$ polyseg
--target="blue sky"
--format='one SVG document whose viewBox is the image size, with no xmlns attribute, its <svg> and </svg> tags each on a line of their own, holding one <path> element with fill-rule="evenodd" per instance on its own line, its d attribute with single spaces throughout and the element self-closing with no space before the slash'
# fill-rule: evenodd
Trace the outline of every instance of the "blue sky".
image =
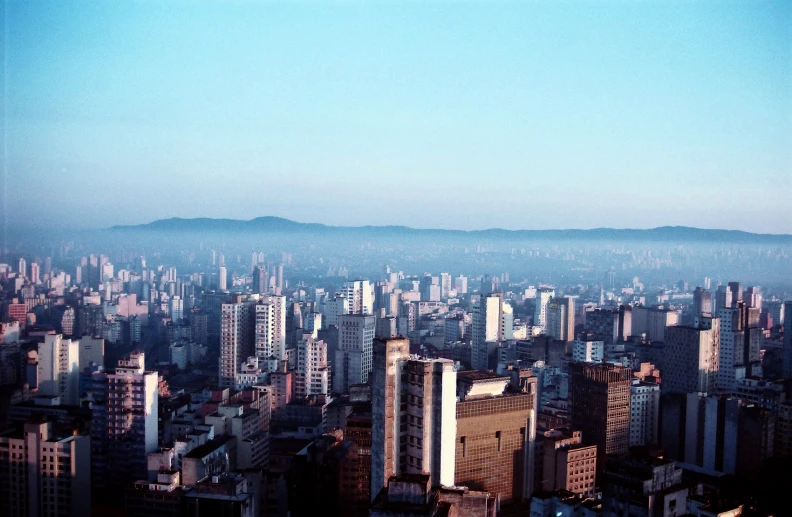
<svg viewBox="0 0 792 517">
<path fill-rule="evenodd" d="M 792 2 L 268 2 L 264 1 L 56 2 L 9 0 L 5 4 L 6 216 L 11 224 L 94 226 L 141 223 L 170 216 L 249 218 L 265 215 L 342 225 L 387 224 L 450 228 L 529 228 L 652 227 L 670 224 L 792 234 Z"/>
</svg>

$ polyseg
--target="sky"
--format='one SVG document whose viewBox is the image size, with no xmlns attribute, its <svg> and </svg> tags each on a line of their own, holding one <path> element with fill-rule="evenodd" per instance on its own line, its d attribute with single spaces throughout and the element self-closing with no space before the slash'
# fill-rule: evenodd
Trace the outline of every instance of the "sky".
<svg viewBox="0 0 792 517">
<path fill-rule="evenodd" d="M 400 224 L 417 227 L 454 229 L 638 228 L 677 225 L 792 234 L 792 2 L 646 2 L 634 1 L 489 2 L 129 1 L 4 1 L 4 107 L 3 210 L 8 225 L 96 228 L 174 217 L 218 217 L 245 219 L 268 215 L 335 225 Z"/>
</svg>

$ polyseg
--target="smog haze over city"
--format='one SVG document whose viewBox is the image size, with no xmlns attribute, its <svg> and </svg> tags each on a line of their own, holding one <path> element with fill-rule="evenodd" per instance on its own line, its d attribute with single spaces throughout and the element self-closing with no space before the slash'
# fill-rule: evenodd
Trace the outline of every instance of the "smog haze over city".
<svg viewBox="0 0 792 517">
<path fill-rule="evenodd" d="M 0 516 L 389 516 L 532 517 L 785 515 L 792 474 L 792 3 L 786 1 L 716 2 L 526 1 L 324 1 L 210 0 L 2 2 L 2 176 L 0 196 Z"/>
</svg>

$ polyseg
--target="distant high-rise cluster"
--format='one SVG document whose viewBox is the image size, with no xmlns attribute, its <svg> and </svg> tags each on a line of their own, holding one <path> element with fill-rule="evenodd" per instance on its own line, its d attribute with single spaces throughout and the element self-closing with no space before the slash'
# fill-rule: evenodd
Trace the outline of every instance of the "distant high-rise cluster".
<svg viewBox="0 0 792 517">
<path fill-rule="evenodd" d="M 471 255 L 482 267 L 429 268 L 435 255 L 382 248 L 400 269 L 306 247 L 290 251 L 241 249 L 228 240 L 173 252 L 131 249 L 91 255 L 65 245 L 57 256 L 13 255 L 0 265 L 0 387 L 8 396 L 0 409 L 0 515 L 257 516 L 529 515 L 534 516 L 715 515 L 713 508 L 731 515 L 760 504 L 728 488 L 733 477 L 745 483 L 774 461 L 792 455 L 792 303 L 780 282 L 762 288 L 712 276 L 697 283 L 671 267 L 687 249 L 613 252 L 601 268 L 586 248 L 565 251 L 509 248 L 507 262 L 582 261 L 567 270 L 547 269 L 531 277 L 484 267 L 492 251 L 487 245 L 453 248 L 461 256 Z"/>
</svg>

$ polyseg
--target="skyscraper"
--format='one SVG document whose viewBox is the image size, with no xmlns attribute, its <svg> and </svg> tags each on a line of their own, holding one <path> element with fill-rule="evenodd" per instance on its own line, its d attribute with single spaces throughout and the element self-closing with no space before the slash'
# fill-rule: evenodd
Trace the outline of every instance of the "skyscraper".
<svg viewBox="0 0 792 517">
<path fill-rule="evenodd" d="M 598 364 L 574 362 L 570 364 L 569 397 L 571 408 L 572 428 L 582 430 L 584 443 L 597 445 L 597 458 L 606 458 L 606 454 L 626 454 L 629 446 L 630 430 L 630 384 L 632 377 L 631 369 L 607 363 Z M 601 461 L 597 469 L 602 470 L 605 461 Z"/>
<path fill-rule="evenodd" d="M 489 370 L 493 365 L 491 359 L 492 352 L 504 338 L 504 330 L 503 293 L 497 292 L 480 298 L 478 302 L 473 307 L 472 338 L 471 349 L 471 365 L 473 369 L 482 370 Z"/>
<path fill-rule="evenodd" d="M 701 287 L 696 287 L 694 294 L 694 316 L 698 316 L 704 314 L 708 314 L 710 315 L 715 314 L 713 306 L 712 294 Z"/>
<path fill-rule="evenodd" d="M 386 485 L 391 476 L 399 474 L 428 474 L 433 486 L 441 485 L 452 486 L 454 482 L 454 445 L 456 433 L 456 374 L 452 361 L 443 359 L 429 360 L 408 360 L 409 342 L 403 339 L 378 340 L 374 344 L 374 365 L 372 389 L 372 464 L 371 493 L 373 498 Z"/>
<path fill-rule="evenodd" d="M 367 383 L 372 366 L 372 349 L 376 328 L 376 318 L 372 315 L 362 315 L 351 314 L 339 316 L 339 334 L 338 345 L 335 355 L 333 378 L 333 391 L 339 393 L 347 393 L 350 385 Z"/>
<path fill-rule="evenodd" d="M 526 377 L 522 392 L 508 391 L 510 377 L 479 371 L 458 372 L 457 386 L 456 423 L 457 427 L 454 480 L 456 484 L 499 494 L 501 501 L 507 503 L 529 497 L 533 489 L 534 453 L 536 427 L 537 393 L 536 377 Z"/>
<path fill-rule="evenodd" d="M 30 281 L 35 285 L 41 284 L 40 275 L 40 268 L 38 263 L 34 262 L 30 264 Z"/>
<path fill-rule="evenodd" d="M 254 267 L 252 275 L 252 289 L 253 293 L 263 294 L 269 292 L 269 278 L 266 266 L 262 265 L 258 265 Z"/>
<path fill-rule="evenodd" d="M 220 266 L 218 270 L 218 289 L 222 291 L 227 290 L 227 270 L 225 266 Z"/>
<path fill-rule="evenodd" d="M 286 298 L 282 296 L 269 296 L 259 301 L 255 306 L 255 355 L 260 359 L 268 359 L 273 357 L 279 360 L 285 360 L 286 338 Z"/>
<path fill-rule="evenodd" d="M 172 322 L 179 322 L 183 319 L 184 315 L 183 306 L 183 300 L 178 296 L 173 296 L 169 301 L 169 311 Z"/>
<path fill-rule="evenodd" d="M 294 378 L 294 396 L 300 399 L 310 395 L 325 395 L 329 394 L 330 376 L 327 359 L 327 346 L 322 340 L 316 340 L 307 333 L 300 341 L 297 346 L 296 372 Z"/>
<path fill-rule="evenodd" d="M 547 333 L 547 317 L 550 300 L 555 296 L 555 292 L 553 288 L 542 287 L 536 291 L 536 304 L 534 316 L 534 326 L 540 327 L 542 333 Z"/>
<path fill-rule="evenodd" d="M 727 308 L 731 307 L 732 301 L 732 294 L 729 285 L 721 285 L 717 287 L 715 295 L 715 305 L 714 310 L 718 311 L 723 308 Z"/>
<path fill-rule="evenodd" d="M 223 303 L 221 309 L 221 330 L 219 368 L 219 386 L 233 388 L 236 384 L 236 375 L 240 366 L 246 358 L 253 355 L 256 317 L 256 305 L 257 297 L 251 297 L 235 295 L 230 303 Z"/>
<path fill-rule="evenodd" d="M 43 395 L 60 397 L 62 405 L 79 405 L 79 342 L 64 338 L 59 334 L 47 334 L 43 343 L 39 346 L 38 355 L 38 386 L 39 394 Z"/>
<path fill-rule="evenodd" d="M 663 393 L 692 393 L 696 392 L 715 393 L 717 385 L 717 375 L 719 363 L 720 323 L 719 318 L 711 318 L 701 317 L 698 325 L 689 326 L 671 326 L 666 329 L 666 338 L 662 363 L 660 368 L 663 376 L 662 389 Z"/>
<path fill-rule="evenodd" d="M 401 417 L 403 412 L 406 420 L 406 413 L 401 410 L 402 375 L 409 353 L 409 339 L 378 340 L 373 342 L 372 399 L 372 437 L 371 496 L 373 500 L 386 485 L 390 478 L 400 472 L 400 465 L 406 462 L 406 451 L 402 458 L 400 452 L 401 438 Z"/>
<path fill-rule="evenodd" d="M 575 307 L 574 298 L 568 297 L 553 297 L 548 305 L 547 320 L 547 333 L 555 339 L 568 342 L 575 339 Z"/>
<path fill-rule="evenodd" d="M 373 287 L 369 281 L 365 280 L 357 280 L 344 283 L 339 293 L 346 299 L 346 314 L 365 314 L 367 315 L 374 314 L 374 292 Z"/>
<path fill-rule="evenodd" d="M 133 353 L 127 358 L 119 360 L 114 373 L 94 372 L 92 394 L 93 400 L 91 430 L 93 485 L 100 493 L 104 489 L 119 489 L 139 479 L 148 479 L 147 455 L 158 449 L 158 372 L 145 370 L 145 355 L 141 352 Z"/>
</svg>

